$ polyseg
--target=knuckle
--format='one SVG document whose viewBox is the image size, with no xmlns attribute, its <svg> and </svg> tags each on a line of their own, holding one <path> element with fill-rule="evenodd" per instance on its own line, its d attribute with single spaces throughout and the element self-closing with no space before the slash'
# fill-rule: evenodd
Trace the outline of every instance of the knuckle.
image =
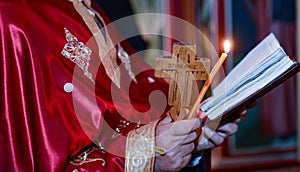
<svg viewBox="0 0 300 172">
<path fill-rule="evenodd" d="M 238 128 L 238 125 L 235 123 L 232 123 L 228 124 L 227 130 L 229 136 L 230 135 L 231 135 L 237 132 Z"/>
<path fill-rule="evenodd" d="M 187 136 L 185 139 L 185 142 L 192 142 L 196 140 L 197 138 L 197 133 L 195 132 L 193 132 L 188 135 Z"/>
<path fill-rule="evenodd" d="M 232 134 L 237 132 L 238 130 L 238 125 L 237 124 L 233 124 L 232 129 Z"/>
<path fill-rule="evenodd" d="M 167 156 L 172 158 L 173 157 L 176 155 L 175 151 L 169 151 L 167 154 Z"/>
<path fill-rule="evenodd" d="M 195 146 L 195 144 L 193 143 L 189 143 L 191 144 L 188 144 L 184 146 L 185 148 L 184 149 L 185 151 L 190 153 L 191 152 L 194 150 Z"/>
<path fill-rule="evenodd" d="M 224 138 L 220 136 L 216 137 L 215 143 L 217 146 L 222 144 L 224 142 Z"/>
<path fill-rule="evenodd" d="M 189 135 L 191 135 L 191 139 L 194 140 L 197 138 L 197 133 L 195 132 L 193 132 Z"/>
<path fill-rule="evenodd" d="M 194 143 L 190 143 L 190 144 L 185 145 L 182 147 L 182 151 L 186 152 L 187 153 L 191 153 L 195 148 L 195 144 Z"/>
<path fill-rule="evenodd" d="M 192 155 L 190 154 L 188 155 L 183 158 L 182 157 L 182 161 L 179 168 L 182 168 L 186 166 L 191 159 L 192 157 Z"/>
<path fill-rule="evenodd" d="M 239 130 L 239 127 L 236 123 L 235 125 L 234 123 L 232 131 L 233 129 L 234 133 L 237 132 L 238 128 Z"/>
</svg>

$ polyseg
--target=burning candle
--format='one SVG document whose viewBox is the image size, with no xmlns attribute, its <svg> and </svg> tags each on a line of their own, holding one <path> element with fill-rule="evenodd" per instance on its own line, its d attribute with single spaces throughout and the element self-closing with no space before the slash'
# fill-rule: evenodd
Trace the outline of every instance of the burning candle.
<svg viewBox="0 0 300 172">
<path fill-rule="evenodd" d="M 206 81 L 200 92 L 196 101 L 192 108 L 188 117 L 188 119 L 190 119 L 194 118 L 196 113 L 195 113 L 198 106 L 201 102 L 209 87 L 216 74 L 220 68 L 227 57 L 229 55 L 227 54 L 230 50 L 230 43 L 227 39 L 224 43 L 224 53 L 222 53 L 218 61 L 213 68 L 210 74 L 208 79 Z"/>
</svg>

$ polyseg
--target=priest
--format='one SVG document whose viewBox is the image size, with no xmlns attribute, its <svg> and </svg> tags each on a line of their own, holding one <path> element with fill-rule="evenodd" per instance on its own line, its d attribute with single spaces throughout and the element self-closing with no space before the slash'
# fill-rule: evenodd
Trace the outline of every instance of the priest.
<svg viewBox="0 0 300 172">
<path fill-rule="evenodd" d="M 211 137 L 203 144 L 195 144 L 198 137 L 197 131 L 201 126 L 201 118 L 173 122 L 168 115 L 168 109 L 165 99 L 167 93 L 168 85 L 165 81 L 154 77 L 153 70 L 149 67 L 139 58 L 129 58 L 136 51 L 125 41 L 118 42 L 120 35 L 115 28 L 108 29 L 104 26 L 110 21 L 103 11 L 88 0 L 1 0 L 0 5 L 1 51 L 2 61 L 0 69 L 1 92 L 0 125 L 1 130 L 0 145 L 0 171 L 130 171 L 178 171 L 187 166 L 197 165 L 203 151 L 219 145 L 230 135 L 234 134 L 237 130 L 237 124 L 241 119 L 224 125 L 213 131 L 206 128 L 201 130 Z"/>
</svg>

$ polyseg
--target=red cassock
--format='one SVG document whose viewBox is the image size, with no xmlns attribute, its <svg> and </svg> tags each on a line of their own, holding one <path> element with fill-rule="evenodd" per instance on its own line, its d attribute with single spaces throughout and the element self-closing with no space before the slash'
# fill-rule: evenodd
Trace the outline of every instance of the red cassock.
<svg viewBox="0 0 300 172">
<path fill-rule="evenodd" d="M 137 123 L 146 124 L 160 118 L 167 109 L 165 101 L 154 99 L 149 101 L 150 94 L 156 89 L 166 95 L 168 86 L 163 80 L 155 78 L 153 70 L 144 63 L 142 59 L 134 57 L 131 61 L 131 68 L 136 75 L 137 83 L 133 82 L 119 60 L 121 75 L 121 85 L 120 90 L 108 77 L 95 52 L 90 55 L 89 70 L 95 77 L 95 85 L 84 75 L 83 70 L 77 69 L 76 64 L 63 56 L 61 52 L 67 42 L 64 28 L 68 29 L 78 40 L 97 52 L 91 33 L 80 16 L 74 8 L 72 3 L 67 0 L 50 0 L 46 1 L 36 0 L 2 0 L 0 4 L 1 57 L 0 72 L 0 112 L 0 146 L 0 171 L 71 171 L 75 169 L 91 171 L 123 171 L 126 145 L 126 133 L 136 127 Z M 67 160 L 86 148 L 101 144 L 105 151 L 95 151 L 93 156 L 104 159 L 106 164 L 103 166 L 101 161 L 90 162 L 76 167 Z M 121 43 L 129 55 L 135 53 L 125 41 Z M 65 90 L 66 83 L 72 83 L 74 87 L 71 93 Z M 113 37 L 118 37 L 118 33 L 113 31 L 109 34 Z M 124 135 L 116 136 L 116 129 Z M 126 127 L 122 128 L 123 121 L 126 121 Z M 165 102 L 163 106 L 157 102 Z M 157 104 L 160 108 L 153 108 Z"/>
</svg>

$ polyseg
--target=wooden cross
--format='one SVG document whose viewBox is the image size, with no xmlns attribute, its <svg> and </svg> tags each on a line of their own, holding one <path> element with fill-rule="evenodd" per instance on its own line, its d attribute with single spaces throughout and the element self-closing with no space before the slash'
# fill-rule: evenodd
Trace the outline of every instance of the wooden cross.
<svg viewBox="0 0 300 172">
<path fill-rule="evenodd" d="M 185 118 L 185 108 L 190 108 L 192 100 L 195 99 L 192 95 L 194 89 L 195 89 L 193 81 L 198 80 L 207 80 L 209 75 L 210 65 L 209 59 L 205 58 L 196 59 L 196 45 L 192 45 L 184 43 L 178 42 L 173 44 L 173 52 L 172 57 L 157 58 L 155 62 L 155 76 L 161 78 L 170 78 L 168 98 L 168 103 L 171 107 L 170 114 L 173 120 L 181 120 Z M 195 95 L 196 97 L 199 93 L 198 91 Z"/>
</svg>

